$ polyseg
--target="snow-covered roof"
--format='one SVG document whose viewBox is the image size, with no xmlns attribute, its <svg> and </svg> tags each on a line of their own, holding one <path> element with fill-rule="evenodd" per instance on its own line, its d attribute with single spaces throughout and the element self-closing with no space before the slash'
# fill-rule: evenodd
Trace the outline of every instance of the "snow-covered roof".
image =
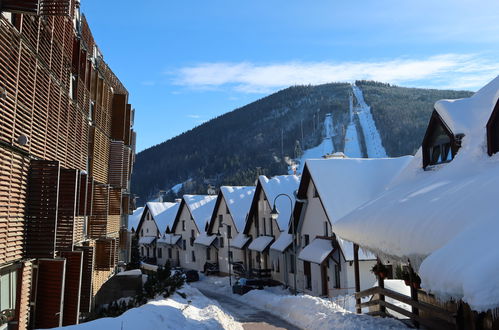
<svg viewBox="0 0 499 330">
<path fill-rule="evenodd" d="M 139 238 L 139 242 L 137 243 L 144 245 L 148 245 L 152 243 L 153 243 L 156 238 L 157 237 L 151 236 L 144 236 Z"/>
<path fill-rule="evenodd" d="M 406 156 L 397 158 L 374 158 L 370 159 L 342 158 L 320 159 L 311 159 L 306 161 L 306 166 L 315 185 L 329 220 L 333 223 L 364 203 L 370 200 L 383 191 L 392 180 L 411 160 L 413 156 Z"/>
<path fill-rule="evenodd" d="M 208 235 L 204 232 L 203 232 L 199 235 L 198 235 L 194 241 L 194 243 L 208 247 L 213 244 L 214 240 L 216 239 L 216 235 Z"/>
<path fill-rule="evenodd" d="M 313 263 L 320 264 L 330 255 L 333 250 L 333 241 L 324 239 L 316 238 L 299 253 L 298 259 L 311 262 Z"/>
<path fill-rule="evenodd" d="M 346 261 L 350 261 L 354 260 L 353 245 L 353 243 L 349 241 L 341 239 L 342 238 L 337 237 L 337 240 L 341 248 L 341 249 Z M 363 249 L 359 249 L 358 256 L 359 260 L 372 260 L 376 259 L 376 256 L 369 251 Z"/>
<path fill-rule="evenodd" d="M 217 195 L 184 195 L 183 198 L 192 215 L 193 218 L 200 232 L 204 232 L 206 224 L 210 221 L 215 205 Z"/>
<path fill-rule="evenodd" d="M 278 238 L 270 247 L 271 250 L 274 250 L 282 253 L 283 252 L 292 244 L 293 240 L 293 235 L 288 233 L 289 232 L 283 231 L 285 232 L 281 232 L 279 237 Z"/>
<path fill-rule="evenodd" d="M 451 131 L 455 134 L 463 133 L 467 136 L 472 133 L 482 132 L 497 102 L 499 95 L 499 76 L 498 76 L 478 91 L 471 97 L 457 100 L 440 100 L 435 103 L 435 109 L 447 125 Z"/>
<path fill-rule="evenodd" d="M 162 234 L 164 235 L 157 239 L 157 243 L 160 243 L 168 245 L 174 245 L 180 240 L 181 236 L 182 235 L 166 234 Z"/>
<path fill-rule="evenodd" d="M 139 207 L 133 211 L 133 214 L 128 216 L 128 230 L 132 230 L 132 228 L 135 230 L 137 230 L 144 208 L 145 207 Z"/>
<path fill-rule="evenodd" d="M 437 166 L 425 172 L 422 168 L 422 154 L 420 149 L 413 160 L 385 192 L 370 202 L 362 206 L 336 223 L 336 233 L 344 238 L 357 243 L 361 246 L 383 256 L 405 260 L 409 258 L 422 279 L 422 287 L 443 299 L 453 298 L 462 299 L 474 309 L 480 311 L 499 307 L 499 281 L 489 280 L 499 277 L 499 257 L 497 207 L 494 201 L 499 187 L 499 154 L 488 157 L 485 141 L 487 116 L 491 114 L 499 93 L 499 80 L 497 78 L 468 99 L 437 102 L 436 108 L 454 133 L 465 133 L 462 145 L 454 159 L 449 163 Z M 444 106 L 447 113 L 443 117 L 440 111 Z"/>
<path fill-rule="evenodd" d="M 235 238 L 231 240 L 231 247 L 242 249 L 246 243 L 247 243 L 250 238 L 247 236 L 242 232 L 240 232 Z"/>
<path fill-rule="evenodd" d="M 175 203 L 167 202 L 148 202 L 146 205 L 150 212 L 158 227 L 160 233 L 164 233 L 168 226 L 171 230 L 171 228 L 178 210 L 180 203 L 176 202 Z"/>
<path fill-rule="evenodd" d="M 242 232 L 244 229 L 247 214 L 249 211 L 254 194 L 256 188 L 252 186 L 221 186 L 220 189 L 222 193 L 238 232 Z"/>
<path fill-rule="evenodd" d="M 287 229 L 294 205 L 295 201 L 294 192 L 299 188 L 300 177 L 295 175 L 283 175 L 281 176 L 276 176 L 269 179 L 265 176 L 260 176 L 259 181 L 261 184 L 269 203 L 270 207 L 274 208 L 274 199 L 280 194 L 287 194 L 292 200 L 291 206 L 289 199 L 284 196 L 281 197 L 276 200 L 276 208 L 279 213 L 277 220 L 280 231 Z"/>
<path fill-rule="evenodd" d="M 259 236 L 253 240 L 248 247 L 248 249 L 259 252 L 262 252 L 270 245 L 274 238 L 270 236 Z"/>
</svg>

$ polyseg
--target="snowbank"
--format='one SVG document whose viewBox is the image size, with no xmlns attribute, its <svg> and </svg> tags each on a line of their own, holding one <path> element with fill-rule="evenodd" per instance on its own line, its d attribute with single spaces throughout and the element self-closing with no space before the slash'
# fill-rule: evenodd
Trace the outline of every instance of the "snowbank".
<svg viewBox="0 0 499 330">
<path fill-rule="evenodd" d="M 115 318 L 104 318 L 74 326 L 64 327 L 67 329 L 84 330 L 82 329 L 112 330 L 116 329 L 131 330 L 139 329 L 143 330 L 168 329 L 243 329 L 241 324 L 233 319 L 230 315 L 226 314 L 217 303 L 209 299 L 203 295 L 196 289 L 186 284 L 180 291 L 187 295 L 186 300 L 177 294 L 167 299 L 159 299 L 151 301 L 140 307 L 131 309 L 120 316 Z"/>
<path fill-rule="evenodd" d="M 291 295 L 288 291 L 278 287 L 268 288 L 264 290 L 253 290 L 241 296 L 236 294 L 232 294 L 228 282 L 228 278 L 210 277 L 206 277 L 194 285 L 230 296 L 256 308 L 267 311 L 303 329 L 397 329 L 406 329 L 405 325 L 394 319 L 388 319 L 376 318 L 366 315 L 359 315 L 348 311 L 331 301 L 327 299 L 305 295 Z"/>
</svg>

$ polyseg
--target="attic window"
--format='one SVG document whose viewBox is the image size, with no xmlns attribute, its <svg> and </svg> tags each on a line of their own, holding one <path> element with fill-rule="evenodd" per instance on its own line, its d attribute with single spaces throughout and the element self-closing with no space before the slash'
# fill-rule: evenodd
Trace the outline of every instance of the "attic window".
<svg viewBox="0 0 499 330">
<path fill-rule="evenodd" d="M 489 156 L 493 155 L 499 151 L 499 100 L 496 104 L 487 124 L 487 147 Z"/>
<path fill-rule="evenodd" d="M 459 141 L 451 132 L 436 111 L 434 111 L 431 118 L 422 144 L 423 152 L 423 169 L 430 165 L 435 165 L 449 162 L 453 159 L 459 148 Z"/>
</svg>

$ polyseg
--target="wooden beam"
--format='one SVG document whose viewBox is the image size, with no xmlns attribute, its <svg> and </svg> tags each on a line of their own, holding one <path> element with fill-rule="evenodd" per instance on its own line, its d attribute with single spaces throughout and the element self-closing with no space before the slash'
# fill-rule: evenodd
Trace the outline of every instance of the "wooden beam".
<svg viewBox="0 0 499 330">
<path fill-rule="evenodd" d="M 359 246 L 356 244 L 353 245 L 354 253 L 354 264 L 355 284 L 355 292 L 358 293 L 360 292 L 360 283 L 359 262 L 359 258 L 358 256 Z M 359 296 L 358 298 L 357 296 L 356 301 L 357 306 L 361 305 L 361 300 Z M 361 314 L 361 308 L 362 307 L 357 307 L 356 312 L 357 314 Z"/>
</svg>

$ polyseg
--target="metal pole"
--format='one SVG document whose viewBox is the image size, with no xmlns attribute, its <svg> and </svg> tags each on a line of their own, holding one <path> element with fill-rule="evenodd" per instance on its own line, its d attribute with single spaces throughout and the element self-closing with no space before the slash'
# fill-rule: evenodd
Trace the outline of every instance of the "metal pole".
<svg viewBox="0 0 499 330">
<path fill-rule="evenodd" d="M 227 234 L 228 240 L 228 259 L 229 275 L 229 283 L 232 288 L 231 275 L 231 258 L 230 251 L 231 253 L 230 248 L 230 239 Z"/>
</svg>

